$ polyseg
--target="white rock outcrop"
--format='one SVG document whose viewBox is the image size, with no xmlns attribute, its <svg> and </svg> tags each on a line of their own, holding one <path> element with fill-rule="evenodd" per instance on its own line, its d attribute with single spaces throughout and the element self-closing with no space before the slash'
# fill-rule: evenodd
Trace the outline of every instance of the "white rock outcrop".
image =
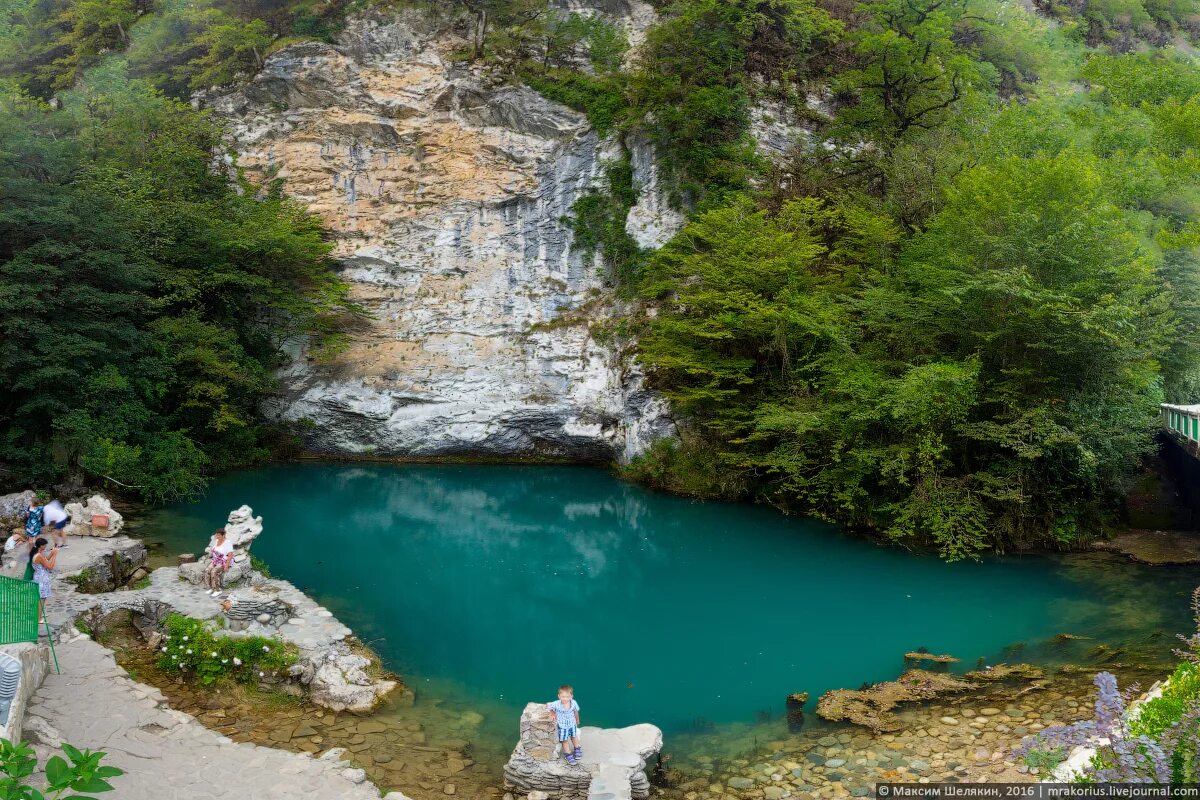
<svg viewBox="0 0 1200 800">
<path fill-rule="evenodd" d="M 581 114 L 544 98 L 525 86 L 497 84 L 491 75 L 450 58 L 464 42 L 413 13 L 352 18 L 338 44 L 302 43 L 278 51 L 248 86 L 211 104 L 227 124 L 238 167 L 256 181 L 281 180 L 285 191 L 319 215 L 333 234 L 352 298 L 373 315 L 352 334 L 347 350 L 323 363 L 297 348 L 293 364 L 282 372 L 282 392 L 267 413 L 300 424 L 309 448 L 317 452 L 386 455 L 543 455 L 605 459 L 642 451 L 652 439 L 670 432 L 664 403 L 643 387 L 641 372 L 628 355 L 599 333 L 609 319 L 625 314 L 606 286 L 603 265 L 593 265 L 572 247 L 572 205 L 602 181 L 605 162 L 620 156 L 620 142 L 601 139 Z M 642 241 L 662 242 L 672 224 L 665 201 L 650 199 L 637 230 Z M 642 174 L 650 175 L 645 146 L 632 149 Z"/>
<path fill-rule="evenodd" d="M 324 661 L 317 666 L 309 683 L 309 699 L 317 705 L 337 711 L 348 711 L 356 713 L 367 713 L 375 709 L 386 695 L 392 692 L 399 685 L 396 681 L 372 678 L 366 670 L 372 665 L 366 657 L 346 651 L 331 650 L 325 654 Z"/>
<path fill-rule="evenodd" d="M 65 530 L 68 535 L 83 536 L 112 537 L 119 534 L 124 525 L 123 515 L 113 509 L 110 501 L 102 495 L 92 495 L 85 503 L 77 502 L 66 503 L 64 509 L 71 519 Z M 107 526 L 99 526 L 91 524 L 99 517 L 105 517 L 108 521 Z"/>
<path fill-rule="evenodd" d="M 570 765 L 562 758 L 556 738 L 555 724 L 543 703 L 528 703 L 520 719 L 520 739 L 504 769 L 505 787 L 514 793 L 527 794 L 542 792 L 548 797 L 563 800 L 586 798 L 593 800 L 643 800 L 650 796 L 650 784 L 646 771 L 647 762 L 661 751 L 663 742 L 661 730 L 654 725 L 642 724 L 616 729 L 582 727 L 579 734 L 584 756 L 577 765 Z"/>
<path fill-rule="evenodd" d="M 251 569 L 249 551 L 251 544 L 263 531 L 262 516 L 255 517 L 250 506 L 243 505 L 230 513 L 224 526 L 227 542 L 233 545 L 233 562 L 224 577 L 224 585 L 231 586 L 239 583 L 249 576 Z M 210 562 L 212 545 L 211 540 L 205 549 L 205 555 L 198 561 L 180 565 L 180 575 L 194 584 L 200 585 L 203 581 L 204 571 Z"/>
</svg>

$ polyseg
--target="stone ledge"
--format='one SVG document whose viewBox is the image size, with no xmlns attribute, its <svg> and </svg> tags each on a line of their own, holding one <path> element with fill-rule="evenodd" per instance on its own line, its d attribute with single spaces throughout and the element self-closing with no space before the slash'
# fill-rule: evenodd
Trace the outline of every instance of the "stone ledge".
<svg viewBox="0 0 1200 800">
<path fill-rule="evenodd" d="M 34 643 L 20 643 L 0 646 L 0 652 L 17 660 L 21 665 L 21 674 L 14 700 L 5 723 L 0 726 L 0 737 L 15 742 L 21 741 L 24 725 L 24 718 L 29 699 L 42 684 L 50 669 L 50 655 L 48 646 Z"/>
<path fill-rule="evenodd" d="M 644 800 L 650 795 L 650 783 L 645 770 L 647 762 L 661 750 L 663 742 L 661 730 L 654 725 L 642 724 L 616 729 L 582 727 L 579 732 L 584 754 L 578 765 L 570 765 L 562 758 L 556 741 L 555 726 L 544 703 L 528 703 L 522 714 L 520 724 L 520 740 L 504 769 L 505 788 L 525 794 L 539 791 L 559 800 Z"/>
</svg>

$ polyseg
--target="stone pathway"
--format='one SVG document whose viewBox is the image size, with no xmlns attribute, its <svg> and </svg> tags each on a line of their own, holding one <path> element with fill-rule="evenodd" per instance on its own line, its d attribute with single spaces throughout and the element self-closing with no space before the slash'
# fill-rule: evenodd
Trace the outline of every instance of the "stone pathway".
<svg viewBox="0 0 1200 800">
<path fill-rule="evenodd" d="M 310 700 L 327 708 L 365 713 L 376 707 L 381 699 L 399 687 L 397 682 L 369 674 L 374 658 L 351 649 L 352 631 L 328 611 L 287 581 L 251 574 L 249 584 L 231 588 L 227 594 L 238 602 L 227 612 L 205 589 L 182 578 L 178 567 L 162 567 L 151 573 L 145 588 L 98 592 L 80 591 L 71 578 L 87 576 L 86 587 L 103 575 L 102 585 L 112 586 L 113 564 L 120 562 L 128 567 L 144 563 L 146 549 L 140 541 L 123 536 L 109 538 L 71 537 L 70 546 L 60 551 L 54 575 L 53 595 L 46 603 L 46 616 L 54 630 L 68 631 L 77 617 L 94 608 L 103 615 L 121 608 L 141 613 L 152 600 L 186 616 L 204 620 L 222 618 L 220 628 L 268 637 L 278 637 L 297 646 L 300 657 L 291 674 L 308 687 Z M 24 568 L 24 558 L 9 558 L 0 574 L 20 575 Z"/>
<path fill-rule="evenodd" d="M 52 753 L 56 738 L 79 747 L 108 752 L 107 762 L 126 771 L 125 775 L 112 781 L 121 800 L 265 800 L 310 797 L 344 800 L 377 800 L 380 796 L 374 785 L 364 782 L 364 773 L 332 758 L 321 759 L 233 741 L 211 731 L 186 714 L 168 708 L 159 690 L 132 681 L 113 659 L 111 652 L 82 634 L 57 648 L 62 674 L 50 674 L 30 704 L 25 731 L 36 740 L 42 763 Z M 393 792 L 387 800 L 402 800 L 403 796 Z"/>
<path fill-rule="evenodd" d="M 139 608 L 147 600 L 163 601 L 179 613 L 199 619 L 214 619 L 221 615 L 220 603 L 200 587 L 180 578 L 178 567 L 161 567 L 150 574 L 150 584 L 146 588 L 98 594 L 79 593 L 73 584 L 66 580 L 113 553 L 136 544 L 136 540 L 119 536 L 111 538 L 72 537 L 69 547 L 60 551 L 55 572 L 54 596 L 47 603 L 48 618 L 52 626 L 66 625 L 80 612 L 98 606 L 107 611 L 116 608 Z M 351 636 L 352 632 L 329 612 L 288 582 L 269 578 L 258 587 L 235 587 L 228 593 L 247 603 L 277 598 L 292 609 L 292 615 L 282 625 L 268 627 L 253 623 L 247 628 L 248 633 L 269 636 L 276 635 L 295 644 L 303 651 L 321 651 Z M 15 577 L 24 571 L 24 563 L 12 558 L 0 572 Z"/>
</svg>

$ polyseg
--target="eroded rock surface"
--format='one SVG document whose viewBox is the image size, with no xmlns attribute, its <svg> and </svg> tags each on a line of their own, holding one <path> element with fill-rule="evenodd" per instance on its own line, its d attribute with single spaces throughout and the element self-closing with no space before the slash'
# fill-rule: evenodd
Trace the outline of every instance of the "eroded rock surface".
<svg viewBox="0 0 1200 800">
<path fill-rule="evenodd" d="M 94 536 L 106 538 L 118 535 L 124 526 L 123 516 L 113 508 L 110 501 L 105 496 L 97 494 L 88 498 L 86 502 L 79 501 L 67 503 L 64 509 L 71 519 L 65 530 L 68 535 L 83 536 Z"/>
<path fill-rule="evenodd" d="M 641 372 L 618 347 L 594 335 L 596 326 L 623 312 L 605 287 L 603 271 L 574 250 L 569 220 L 575 200 L 600 183 L 604 161 L 619 157 L 619 142 L 601 140 L 583 116 L 522 86 L 496 84 L 487 74 L 452 62 L 449 54 L 463 43 L 414 14 L 352 19 L 338 45 L 305 42 L 279 51 L 247 88 L 212 103 L 228 122 L 239 165 L 255 180 L 281 179 L 285 190 L 319 215 L 333 232 L 353 297 L 374 317 L 353 334 L 348 349 L 326 364 L 299 354 L 282 376 L 284 392 L 268 411 L 285 420 L 305 420 L 307 445 L 318 452 L 394 455 L 545 455 L 598 458 L 627 457 L 669 431 L 664 402 L 643 389 Z"/>
</svg>

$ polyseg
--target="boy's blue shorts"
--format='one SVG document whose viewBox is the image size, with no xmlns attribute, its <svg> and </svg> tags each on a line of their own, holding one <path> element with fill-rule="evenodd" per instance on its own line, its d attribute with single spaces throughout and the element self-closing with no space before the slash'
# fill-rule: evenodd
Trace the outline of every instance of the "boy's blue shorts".
<svg viewBox="0 0 1200 800">
<path fill-rule="evenodd" d="M 578 737 L 578 731 L 577 726 L 573 725 L 567 727 L 557 726 L 558 738 L 560 742 L 566 741 L 573 737 Z"/>
</svg>

